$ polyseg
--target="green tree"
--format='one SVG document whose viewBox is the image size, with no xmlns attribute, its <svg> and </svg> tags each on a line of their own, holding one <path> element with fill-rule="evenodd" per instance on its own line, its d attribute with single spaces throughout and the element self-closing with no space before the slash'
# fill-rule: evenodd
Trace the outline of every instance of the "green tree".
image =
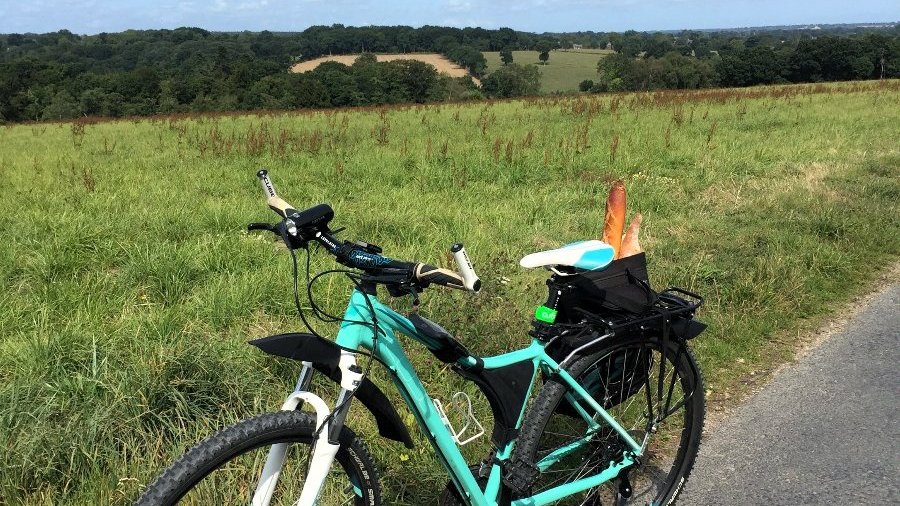
<svg viewBox="0 0 900 506">
<path fill-rule="evenodd" d="M 549 53 L 553 46 L 547 40 L 543 40 L 537 44 L 537 50 L 539 53 L 538 57 L 542 64 L 545 66 L 549 58 Z"/>
<path fill-rule="evenodd" d="M 520 96 L 534 95 L 540 92 L 540 72 L 534 65 L 519 65 L 515 63 L 502 67 L 492 73 L 484 79 L 482 89 L 488 96 L 506 98 Z"/>
<path fill-rule="evenodd" d="M 307 108 L 316 108 L 329 107 L 330 101 L 328 90 L 322 82 L 314 78 L 304 75 L 295 75 L 291 77 L 289 85 L 289 92 L 292 97 L 292 105 L 296 107 Z"/>
<path fill-rule="evenodd" d="M 542 65 L 546 65 L 549 58 L 549 51 L 541 51 L 538 57 L 542 64 Z"/>
<path fill-rule="evenodd" d="M 353 67 L 361 66 L 359 67 L 377 63 L 377 56 L 372 53 L 362 53 L 354 60 Z"/>
<path fill-rule="evenodd" d="M 501 50 L 499 55 L 503 65 L 507 65 L 513 62 L 513 56 L 512 51 L 508 48 L 504 48 L 506 49 Z"/>
<path fill-rule="evenodd" d="M 356 83 L 356 87 L 363 99 L 363 104 L 371 104 L 386 103 L 385 86 L 382 69 L 385 64 L 378 64 L 371 53 L 366 53 L 357 58 L 357 59 L 351 67 L 351 73 L 353 78 Z"/>
<path fill-rule="evenodd" d="M 635 59 L 622 53 L 617 53 L 605 57 L 599 60 L 598 65 L 598 79 L 595 85 L 596 91 L 620 91 L 632 89 L 634 79 L 635 63 Z"/>
<path fill-rule="evenodd" d="M 174 88 L 172 79 L 167 79 L 160 82 L 160 91 L 158 101 L 158 111 L 162 113 L 167 113 L 178 112 L 180 109 L 180 105 L 175 88 Z M 85 98 L 83 94 L 82 99 L 83 104 Z"/>
<path fill-rule="evenodd" d="M 452 60 L 468 70 L 473 75 L 477 77 L 483 74 L 487 66 L 487 62 L 482 52 L 470 46 L 465 46 L 462 45 L 454 47 L 447 55 Z"/>
<path fill-rule="evenodd" d="M 346 73 L 335 70 L 330 70 L 321 74 L 321 80 L 325 87 L 329 91 L 331 105 L 336 107 L 360 105 L 364 103 L 364 98 L 358 90 L 355 81 L 352 76 Z"/>
<path fill-rule="evenodd" d="M 80 115 L 80 108 L 78 103 L 69 91 L 64 90 L 57 93 L 50 102 L 44 109 L 42 115 L 42 119 L 47 120 L 58 120 L 75 118 Z"/>
<path fill-rule="evenodd" d="M 783 55 L 768 47 L 757 46 L 745 49 L 730 54 L 723 55 L 715 67 L 724 86 L 748 86 L 760 84 L 770 84 L 784 81 L 784 76 L 787 72 L 786 60 Z"/>
<path fill-rule="evenodd" d="M 81 110 L 85 115 L 92 116 L 98 116 L 103 114 L 103 105 L 106 93 L 103 89 L 97 88 L 91 88 L 81 93 L 80 98 L 80 106 Z"/>
<path fill-rule="evenodd" d="M 250 91 L 250 104 L 253 108 L 270 109 L 285 109 L 293 106 L 293 102 L 290 87 L 288 80 L 289 76 L 285 75 L 266 76 L 253 85 Z"/>
<path fill-rule="evenodd" d="M 53 97 L 53 91 L 51 87 L 47 86 L 33 86 L 17 94 L 10 100 L 13 107 L 21 112 L 19 118 L 25 120 L 40 120 L 45 109 L 50 103 Z"/>
<path fill-rule="evenodd" d="M 518 41 L 518 36 L 516 32 L 510 28 L 503 27 L 493 32 L 490 37 L 490 43 L 489 50 L 508 49 L 516 45 Z"/>
<path fill-rule="evenodd" d="M 400 69 L 400 74 L 402 77 L 402 82 L 406 89 L 410 100 L 414 102 L 421 103 L 426 102 L 432 90 L 432 88 L 438 81 L 438 73 L 434 66 L 417 60 L 397 60 L 389 63 L 391 63 Z"/>
</svg>

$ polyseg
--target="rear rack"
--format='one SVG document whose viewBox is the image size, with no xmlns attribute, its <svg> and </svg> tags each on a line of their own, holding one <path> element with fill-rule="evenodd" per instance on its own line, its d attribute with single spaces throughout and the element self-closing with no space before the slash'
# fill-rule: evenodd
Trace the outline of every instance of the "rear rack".
<svg viewBox="0 0 900 506">
<path fill-rule="evenodd" d="M 606 311 L 595 313 L 576 306 L 575 310 L 582 314 L 592 326 L 601 327 L 608 332 L 617 333 L 627 330 L 633 330 L 635 326 L 641 328 L 658 327 L 668 322 L 673 318 L 691 319 L 696 311 L 703 303 L 703 297 L 698 294 L 676 287 L 669 287 L 658 293 L 658 298 L 648 311 L 638 314 L 615 311 Z"/>
</svg>

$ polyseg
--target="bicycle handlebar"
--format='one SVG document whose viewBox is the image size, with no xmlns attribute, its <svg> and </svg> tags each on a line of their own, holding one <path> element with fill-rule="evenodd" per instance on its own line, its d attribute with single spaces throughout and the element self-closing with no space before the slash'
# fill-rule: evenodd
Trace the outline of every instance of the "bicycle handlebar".
<svg viewBox="0 0 900 506">
<path fill-rule="evenodd" d="M 268 228 L 261 226 L 263 224 L 251 224 L 247 230 L 265 229 L 281 234 L 287 234 L 286 241 L 293 237 L 297 239 L 298 248 L 310 240 L 315 240 L 321 244 L 342 264 L 375 273 L 386 270 L 419 284 L 424 287 L 430 284 L 436 284 L 452 288 L 476 292 L 480 291 L 481 283 L 474 270 L 467 254 L 461 243 L 454 244 L 450 249 L 462 274 L 450 270 L 422 263 L 403 262 L 386 257 L 372 250 L 371 245 L 362 246 L 346 241 L 340 242 L 331 235 L 327 225 L 334 215 L 330 206 L 320 204 L 301 212 L 278 196 L 266 170 L 262 169 L 257 172 L 269 207 L 284 219 L 281 224 Z"/>
</svg>

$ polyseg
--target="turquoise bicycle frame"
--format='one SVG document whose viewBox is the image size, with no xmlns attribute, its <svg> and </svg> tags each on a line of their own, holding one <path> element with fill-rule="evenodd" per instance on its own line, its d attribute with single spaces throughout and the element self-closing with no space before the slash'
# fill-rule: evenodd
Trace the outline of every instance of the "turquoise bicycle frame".
<svg viewBox="0 0 900 506">
<path fill-rule="evenodd" d="M 423 432 L 427 436 L 461 494 L 474 506 L 497 506 L 501 488 L 501 464 L 510 458 L 515 440 L 498 449 L 484 489 L 480 486 L 461 453 L 450 431 L 444 424 L 427 391 L 421 382 L 395 334 L 398 332 L 423 343 L 427 339 L 419 334 L 410 320 L 379 302 L 375 296 L 354 289 L 336 340 L 340 346 L 351 349 L 363 348 L 372 352 L 387 368 Z M 545 351 L 545 345 L 536 339 L 526 348 L 500 355 L 482 358 L 485 371 L 523 362 L 532 362 L 533 370 L 526 398 L 530 398 L 539 369 L 555 375 L 568 386 L 570 395 L 586 405 L 597 415 L 593 416 L 575 402 L 577 412 L 595 429 L 601 427 L 600 420 L 617 432 L 628 448 L 621 462 L 615 463 L 599 474 L 551 488 L 533 496 L 512 501 L 512 506 L 538 506 L 552 503 L 566 497 L 597 486 L 618 476 L 619 472 L 632 465 L 642 452 L 642 447 Z M 589 435 L 583 439 L 558 449 L 534 464 L 543 472 L 590 439 Z M 374 310 L 378 325 L 377 348 L 373 341 L 374 332 L 371 325 L 356 322 L 372 322 Z M 521 428 L 525 407 L 523 402 L 515 429 Z M 469 357 L 473 364 L 477 359 Z"/>
</svg>

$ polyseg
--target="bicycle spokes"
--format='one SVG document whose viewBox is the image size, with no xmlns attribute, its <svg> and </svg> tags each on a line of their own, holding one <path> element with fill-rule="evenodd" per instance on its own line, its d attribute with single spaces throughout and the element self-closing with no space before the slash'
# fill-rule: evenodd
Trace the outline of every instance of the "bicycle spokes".
<svg viewBox="0 0 900 506">
<path fill-rule="evenodd" d="M 659 494 L 657 483 L 663 483 L 672 466 L 684 426 L 682 412 L 689 392 L 685 392 L 672 357 L 663 358 L 658 349 L 642 344 L 636 346 L 624 347 L 602 356 L 578 375 L 577 380 L 637 442 L 642 443 L 641 455 L 634 455 L 616 431 L 604 423 L 585 401 L 576 400 L 571 393 L 565 394 L 549 419 L 540 439 L 535 461 L 543 473 L 534 491 L 547 489 L 598 474 L 628 458 L 636 459 L 628 484 L 631 497 L 641 503 L 648 502 Z M 592 504 L 595 500 L 605 504 L 614 503 L 622 485 L 614 480 L 609 485 L 592 489 L 559 504 Z M 677 365 L 680 353 L 673 358 Z"/>
</svg>

